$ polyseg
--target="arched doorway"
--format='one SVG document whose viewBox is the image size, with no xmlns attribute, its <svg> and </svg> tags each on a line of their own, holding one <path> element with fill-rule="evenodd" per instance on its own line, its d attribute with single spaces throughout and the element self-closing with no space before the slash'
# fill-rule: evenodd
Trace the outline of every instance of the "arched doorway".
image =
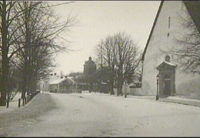
<svg viewBox="0 0 200 138">
<path fill-rule="evenodd" d="M 159 90 L 158 89 L 159 96 L 163 97 L 175 95 L 175 74 L 177 65 L 171 63 L 170 61 L 170 57 L 168 56 L 166 56 L 165 61 L 160 64 L 157 68 L 157 69 L 159 72 L 158 86 Z"/>
</svg>

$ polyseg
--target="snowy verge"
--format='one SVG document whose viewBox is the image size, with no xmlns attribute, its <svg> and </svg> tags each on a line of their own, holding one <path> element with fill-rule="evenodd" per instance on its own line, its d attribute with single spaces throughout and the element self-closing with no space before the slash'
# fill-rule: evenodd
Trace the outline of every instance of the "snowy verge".
<svg viewBox="0 0 200 138">
<path fill-rule="evenodd" d="M 159 98 L 159 101 L 162 102 L 169 102 L 177 104 L 181 104 L 185 105 L 194 106 L 200 107 L 200 100 L 188 98 L 186 97 L 172 96 L 168 96 L 170 97 L 163 98 Z M 127 98 L 134 98 L 139 99 L 152 100 L 156 101 L 156 96 L 143 96 L 131 95 L 127 95 Z M 112 95 L 100 93 L 90 93 L 91 96 L 91 94 L 104 95 L 110 96 L 123 97 L 121 96 Z"/>
<path fill-rule="evenodd" d="M 170 102 L 174 103 L 187 105 L 196 106 L 200 107 L 200 100 L 186 98 L 176 97 L 171 97 L 171 96 L 166 98 L 162 98 L 158 101 L 166 102 Z"/>
<path fill-rule="evenodd" d="M 21 93 L 19 92 L 17 93 L 16 93 L 14 97 L 9 103 L 9 108 L 8 108 L 5 106 L 0 106 L 0 114 L 13 111 L 13 110 L 17 110 L 18 108 L 18 99 L 21 98 Z"/>
<path fill-rule="evenodd" d="M 49 111 L 57 107 L 56 106 L 56 105 L 52 98 L 50 94 L 46 93 L 40 93 L 34 97 L 30 102 L 23 107 L 19 108 L 15 110 L 13 110 L 9 112 L 1 113 L 0 116 L 0 135 L 6 136 L 9 132 L 2 131 L 5 129 L 6 130 L 10 130 L 5 128 L 12 128 L 20 126 L 22 126 L 27 127 L 25 126 L 23 121 L 27 120 L 28 119 L 35 119 L 44 113 Z"/>
<path fill-rule="evenodd" d="M 170 96 L 166 98 L 159 98 L 159 101 L 162 102 L 169 102 L 178 104 L 182 104 L 187 105 L 200 107 L 200 100 L 188 98 L 174 96 Z M 154 96 L 137 96 L 129 95 L 126 97 L 131 97 L 139 99 L 155 100 L 156 100 L 156 97 Z"/>
</svg>

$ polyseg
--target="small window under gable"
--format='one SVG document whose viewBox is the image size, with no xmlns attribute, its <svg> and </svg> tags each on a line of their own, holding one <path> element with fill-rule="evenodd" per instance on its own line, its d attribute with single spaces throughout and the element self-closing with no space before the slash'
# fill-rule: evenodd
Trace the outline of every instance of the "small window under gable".
<svg viewBox="0 0 200 138">
<path fill-rule="evenodd" d="M 171 23 L 171 17 L 169 15 L 168 20 L 168 29 L 170 29 Z"/>
<path fill-rule="evenodd" d="M 170 35 L 170 32 L 169 32 L 171 25 L 171 17 L 169 15 L 168 20 L 168 30 L 167 37 L 171 36 Z"/>
</svg>

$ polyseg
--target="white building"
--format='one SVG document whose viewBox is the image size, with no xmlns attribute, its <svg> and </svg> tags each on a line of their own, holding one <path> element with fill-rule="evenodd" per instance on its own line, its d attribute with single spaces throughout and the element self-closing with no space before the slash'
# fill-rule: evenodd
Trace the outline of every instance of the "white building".
<svg viewBox="0 0 200 138">
<path fill-rule="evenodd" d="M 157 91 L 157 80 L 156 76 L 160 73 L 157 69 L 158 65 L 160 65 L 165 59 L 166 55 L 170 56 L 170 62 L 165 66 L 172 65 L 177 66 L 175 70 L 175 80 L 173 83 L 171 77 L 168 76 L 168 84 L 164 80 L 159 83 L 159 89 L 163 89 L 167 88 L 166 86 L 167 84 L 169 89 L 169 87 L 175 86 L 175 95 L 182 95 L 195 98 L 200 98 L 200 84 L 199 86 L 200 78 L 200 74 L 187 73 L 183 72 L 180 68 L 180 64 L 175 62 L 175 55 L 170 54 L 170 51 L 180 45 L 176 40 L 180 38 L 185 34 L 190 33 L 192 30 L 189 28 L 184 27 L 183 23 L 185 19 L 192 21 L 198 31 L 200 32 L 200 2 L 196 1 L 162 1 L 158 11 L 151 31 L 143 55 L 143 68 L 142 83 L 142 87 L 140 93 L 144 95 L 156 95 Z M 171 92 L 168 93 L 171 95 Z M 167 90 L 170 91 L 170 89 Z"/>
</svg>

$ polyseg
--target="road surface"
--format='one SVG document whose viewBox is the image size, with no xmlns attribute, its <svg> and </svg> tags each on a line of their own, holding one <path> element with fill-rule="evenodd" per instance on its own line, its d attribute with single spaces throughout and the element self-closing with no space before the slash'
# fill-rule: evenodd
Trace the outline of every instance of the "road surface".
<svg viewBox="0 0 200 138">
<path fill-rule="evenodd" d="M 85 93 L 81 94 L 49 94 L 54 102 L 50 102 L 44 103 L 47 105 L 55 103 L 56 106 L 49 111 L 37 116 L 30 117 L 22 121 L 18 121 L 17 125 L 12 126 L 12 129 L 9 129 L 9 132 L 6 132 L 6 136 L 200 136 L 200 108 L 196 107 L 178 104 L 161 102 L 145 99 L 140 99 L 132 97 L 127 98 L 95 93 Z"/>
</svg>

